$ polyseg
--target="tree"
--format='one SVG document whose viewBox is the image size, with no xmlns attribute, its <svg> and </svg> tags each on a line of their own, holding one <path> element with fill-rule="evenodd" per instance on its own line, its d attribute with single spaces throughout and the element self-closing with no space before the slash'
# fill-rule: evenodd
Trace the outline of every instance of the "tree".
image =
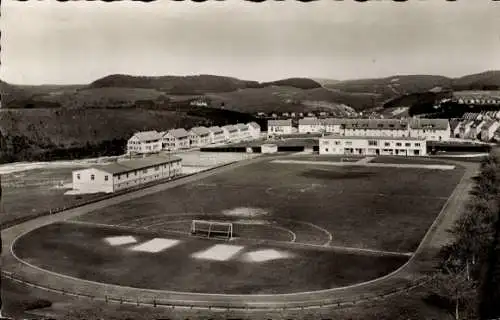
<svg viewBox="0 0 500 320">
<path fill-rule="evenodd" d="M 477 283 L 474 281 L 468 280 L 465 270 L 461 270 L 457 272 L 449 270 L 444 270 L 433 276 L 430 282 L 430 288 L 432 293 L 448 303 L 449 307 L 449 311 L 454 315 L 455 320 L 466 319 L 474 319 L 476 316 Z"/>
</svg>

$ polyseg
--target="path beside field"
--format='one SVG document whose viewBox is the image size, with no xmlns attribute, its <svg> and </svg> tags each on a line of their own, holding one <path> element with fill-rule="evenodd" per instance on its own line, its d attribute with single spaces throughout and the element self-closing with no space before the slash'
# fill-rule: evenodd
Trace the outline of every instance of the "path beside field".
<svg viewBox="0 0 500 320">
<path fill-rule="evenodd" d="M 4 257 L 2 261 L 3 275 L 16 281 L 49 291 L 63 293 L 77 297 L 91 297 L 95 300 L 146 305 L 162 305 L 184 308 L 223 308 L 240 308 L 270 309 L 283 308 L 292 309 L 307 306 L 311 308 L 342 306 L 373 299 L 379 299 L 408 289 L 415 285 L 414 281 L 420 279 L 422 269 L 421 264 L 429 261 L 428 253 L 433 252 L 448 239 L 446 231 L 458 217 L 462 211 L 465 199 L 472 185 L 472 179 L 477 169 L 477 164 L 460 164 L 466 167 L 466 172 L 430 228 L 417 249 L 407 263 L 390 274 L 374 280 L 350 286 L 326 290 L 289 294 L 267 295 L 245 295 L 199 294 L 142 289 L 88 281 L 47 271 L 19 260 L 11 250 L 11 246 L 16 238 L 30 231 L 55 222 L 67 220 L 89 212 L 122 202 L 134 199 L 205 178 L 218 173 L 263 160 L 276 159 L 283 156 L 272 156 L 245 160 L 228 166 L 134 192 L 49 216 L 41 217 L 2 231 Z M 27 278 L 28 283 L 22 281 Z"/>
</svg>

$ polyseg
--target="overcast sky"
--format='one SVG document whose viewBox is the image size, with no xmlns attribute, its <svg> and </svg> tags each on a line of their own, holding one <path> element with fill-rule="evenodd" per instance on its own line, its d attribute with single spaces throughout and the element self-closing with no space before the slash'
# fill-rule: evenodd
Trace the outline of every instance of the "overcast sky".
<svg viewBox="0 0 500 320">
<path fill-rule="evenodd" d="M 500 2 L 461 0 L 452 3 L 442 0 L 410 0 L 402 4 L 387 0 L 359 3 L 352 0 L 303 3 L 296 1 L 253 3 L 236 0 L 203 3 L 164 1 L 145 3 L 126 1 L 114 3 L 79 1 L 72 2 L 42 1 L 16 2 L 8 0 L 2 2 L 1 31 L 1 79 L 12 83 L 25 84 L 83 84 L 112 73 L 140 75 L 169 75 L 212 74 L 232 76 L 250 80 L 266 81 L 289 77 L 316 77 L 336 79 L 347 79 L 409 74 L 439 74 L 449 76 L 457 76 L 500 68 Z"/>
</svg>

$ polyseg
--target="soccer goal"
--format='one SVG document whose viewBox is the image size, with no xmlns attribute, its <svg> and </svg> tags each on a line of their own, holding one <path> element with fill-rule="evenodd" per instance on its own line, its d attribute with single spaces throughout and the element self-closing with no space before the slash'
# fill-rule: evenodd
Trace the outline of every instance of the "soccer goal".
<svg viewBox="0 0 500 320">
<path fill-rule="evenodd" d="M 230 240 L 233 236 L 233 224 L 230 222 L 224 222 L 204 220 L 192 220 L 191 229 L 191 235 L 203 236 L 209 238 L 217 238 Z"/>
</svg>

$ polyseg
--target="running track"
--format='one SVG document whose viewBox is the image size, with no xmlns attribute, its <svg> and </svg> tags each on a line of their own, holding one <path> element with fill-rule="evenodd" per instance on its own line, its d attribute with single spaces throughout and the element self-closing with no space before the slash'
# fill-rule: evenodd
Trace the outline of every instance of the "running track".
<svg viewBox="0 0 500 320">
<path fill-rule="evenodd" d="M 459 163 L 467 168 L 464 175 L 416 250 L 407 263 L 388 275 L 371 281 L 349 286 L 327 290 L 289 294 L 265 295 L 245 295 L 199 294 L 141 289 L 88 281 L 50 272 L 36 267 L 18 259 L 12 251 L 11 247 L 16 238 L 39 227 L 53 223 L 70 219 L 95 210 L 202 179 L 215 174 L 260 161 L 278 158 L 283 156 L 261 157 L 239 162 L 207 172 L 198 174 L 167 183 L 158 185 L 48 216 L 40 217 L 2 231 L 3 246 L 2 269 L 3 276 L 13 279 L 23 279 L 26 283 L 41 289 L 59 292 L 63 290 L 69 295 L 84 297 L 91 297 L 95 300 L 103 300 L 120 302 L 121 298 L 129 303 L 145 305 L 164 305 L 172 307 L 205 308 L 232 308 L 236 309 L 247 308 L 257 309 L 298 308 L 308 308 L 339 305 L 381 297 L 415 286 L 422 277 L 421 273 L 430 254 L 434 253 L 447 240 L 446 231 L 462 210 L 464 202 L 472 185 L 472 179 L 477 169 L 477 165 L 472 163 Z"/>
</svg>

